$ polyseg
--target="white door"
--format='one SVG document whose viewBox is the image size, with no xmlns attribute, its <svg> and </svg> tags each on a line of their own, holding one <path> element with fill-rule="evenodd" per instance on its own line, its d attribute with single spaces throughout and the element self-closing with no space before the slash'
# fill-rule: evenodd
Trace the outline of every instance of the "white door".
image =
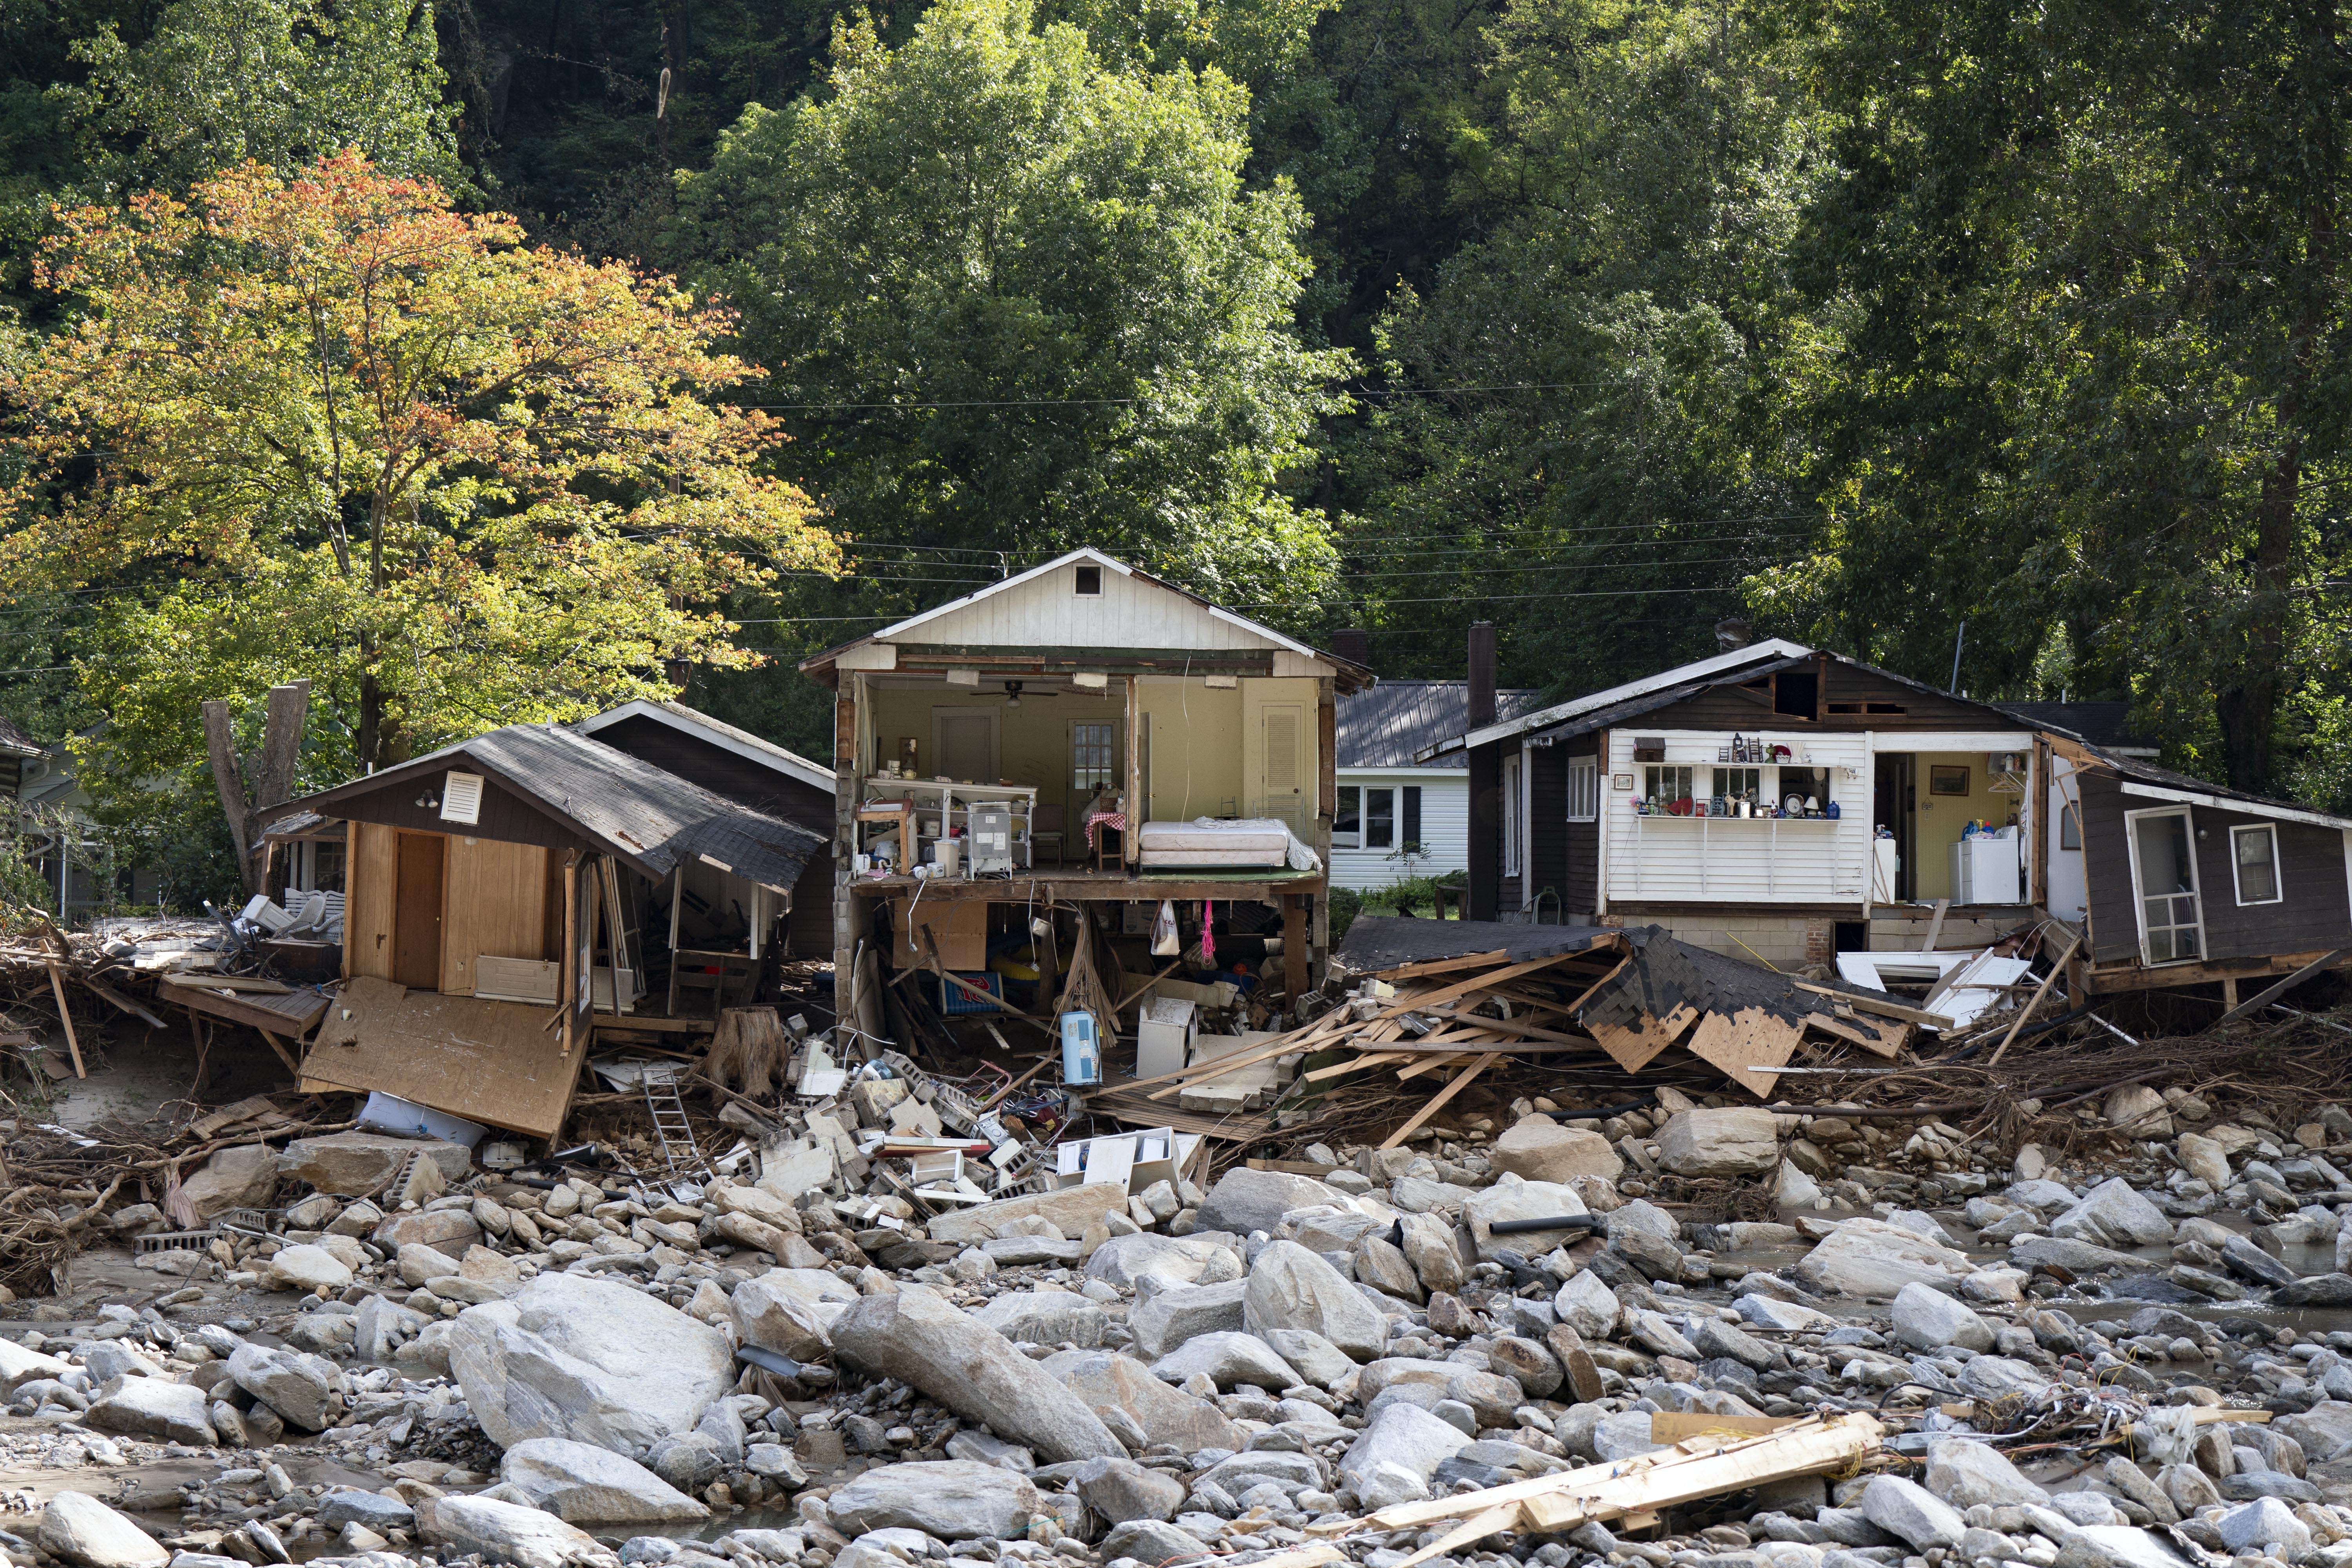
<svg viewBox="0 0 2352 1568">
<path fill-rule="evenodd" d="M 1305 709 L 1297 703 L 1269 703 L 1263 710 L 1262 815 L 1286 821 L 1295 833 L 1305 836 Z"/>
<path fill-rule="evenodd" d="M 2143 961 L 2151 965 L 2193 961 L 2203 957 L 2201 907 L 2189 806 L 2126 813 L 2136 902 L 2138 911 Z"/>
<path fill-rule="evenodd" d="M 2087 914 L 2087 875 L 2074 765 L 2064 758 L 2053 757 L 2047 792 L 2047 906 L 2052 913 L 2065 920 L 2081 921 Z"/>
</svg>

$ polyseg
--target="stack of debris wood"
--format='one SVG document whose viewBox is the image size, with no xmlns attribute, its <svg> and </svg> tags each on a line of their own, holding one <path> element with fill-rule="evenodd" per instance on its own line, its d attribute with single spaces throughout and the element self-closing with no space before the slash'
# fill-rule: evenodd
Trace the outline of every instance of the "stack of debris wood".
<svg viewBox="0 0 2352 1568">
<path fill-rule="evenodd" d="M 1397 1089 L 1401 1119 L 1385 1147 L 1404 1142 L 1470 1085 L 1505 1064 L 1677 1080 L 1722 1078 L 1763 1100 L 1804 1046 L 1895 1059 L 1933 1015 L 1859 985 L 1810 982 L 1682 942 L 1660 928 L 1549 927 L 1374 918 L 1357 921 L 1334 959 L 1332 976 L 1311 1005 L 1326 1009 L 1296 1027 L 1239 1049 L 1195 1053 L 1186 1068 L 1118 1085 L 1122 1120 L 1129 1110 L 1191 1102 L 1216 1085 L 1278 1068 L 1292 1080 L 1286 1102 Z M 1402 1095 L 1422 1100 L 1405 1115 Z"/>
</svg>

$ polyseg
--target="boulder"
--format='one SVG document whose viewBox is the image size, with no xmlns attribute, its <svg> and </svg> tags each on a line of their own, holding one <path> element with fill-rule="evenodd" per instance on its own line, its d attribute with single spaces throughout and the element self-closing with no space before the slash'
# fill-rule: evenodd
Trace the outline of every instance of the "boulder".
<svg viewBox="0 0 2352 1568">
<path fill-rule="evenodd" d="M 1859 1509 L 1874 1527 L 1910 1544 L 1915 1550 L 1923 1552 L 1932 1547 L 1953 1548 L 1967 1527 L 1960 1511 L 1919 1485 L 1898 1476 L 1882 1474 L 1873 1477 L 1863 1489 Z"/>
<path fill-rule="evenodd" d="M 572 1523 L 701 1521 L 709 1517 L 707 1505 L 679 1491 L 637 1462 L 604 1447 L 563 1438 L 529 1438 L 509 1447 L 500 1464 L 499 1480 L 535 1506 Z"/>
<path fill-rule="evenodd" d="M 862 1297 L 856 1289 L 825 1269 L 773 1268 L 737 1287 L 730 1300 L 730 1311 L 740 1342 L 803 1361 L 820 1360 L 830 1353 L 829 1327 Z"/>
<path fill-rule="evenodd" d="M 835 1529 L 854 1536 L 875 1529 L 914 1528 L 941 1540 L 1021 1539 L 1042 1502 L 1037 1488 L 1023 1476 L 989 1463 L 952 1459 L 891 1464 L 867 1471 L 832 1491 L 825 1509 Z"/>
<path fill-rule="evenodd" d="M 1596 1132 L 1564 1127 L 1547 1115 L 1534 1114 L 1521 1119 L 1495 1142 L 1489 1155 L 1494 1168 L 1535 1182 L 1566 1184 L 1581 1175 L 1613 1181 L 1623 1172 L 1623 1161 L 1606 1138 Z"/>
<path fill-rule="evenodd" d="M 1083 1296 L 1066 1291 L 1039 1289 L 1000 1294 L 971 1316 L 1009 1340 L 1058 1346 L 1067 1343 L 1085 1350 L 1101 1346 L 1108 1317 L 1101 1305 Z"/>
<path fill-rule="evenodd" d="M 1314 1178 L 1283 1172 L 1253 1170 L 1238 1166 L 1228 1170 L 1205 1196 L 1198 1210 L 1196 1224 L 1199 1229 L 1227 1231 L 1243 1237 L 1257 1231 L 1273 1232 L 1289 1210 L 1326 1205 L 1337 1208 L 1352 1207 L 1345 1194 Z"/>
<path fill-rule="evenodd" d="M 436 1140 L 416 1140 L 357 1130 L 294 1141 L 275 1159 L 277 1175 L 307 1184 L 320 1193 L 352 1197 L 373 1196 L 387 1188 L 409 1156 L 422 1154 L 433 1160 L 446 1182 L 462 1180 L 471 1166 L 471 1153 L 465 1146 Z"/>
<path fill-rule="evenodd" d="M 2182 1132 L 2174 1144 L 2176 1157 L 2183 1169 L 2218 1192 L 2230 1185 L 2231 1177 L 2228 1156 L 2221 1142 L 2200 1134 Z"/>
<path fill-rule="evenodd" d="M 205 1389 L 161 1377 L 123 1377 L 116 1393 L 91 1405 L 84 1418 L 89 1426 L 102 1430 L 210 1447 L 217 1439 L 207 1415 L 209 1400 Z"/>
<path fill-rule="evenodd" d="M 163 1568 L 173 1556 L 132 1520 L 86 1493 L 61 1491 L 49 1500 L 32 1533 L 35 1543 L 49 1554 L 80 1568 Z"/>
<path fill-rule="evenodd" d="M 1146 1365 L 1133 1357 L 1096 1351 L 1071 1351 L 1053 1354 L 1036 1364 L 1093 1411 L 1117 1411 L 1140 1429 L 1150 1444 L 1165 1444 L 1188 1454 L 1207 1448 L 1240 1449 L 1245 1436 L 1213 1405 L 1173 1387 L 1152 1375 Z"/>
<path fill-rule="evenodd" d="M 1902 1342 L 1922 1351 L 1931 1351 L 1955 1344 L 1979 1353 L 1994 1348 L 1993 1327 L 1968 1307 L 1934 1287 L 1916 1282 L 1904 1286 L 1895 1298 L 1892 1311 L 1894 1332 Z"/>
<path fill-rule="evenodd" d="M 483 1430 L 503 1448 L 532 1438 L 564 1437 L 642 1458 L 660 1438 L 692 1431 L 709 1405 L 730 1390 L 737 1376 L 732 1352 L 719 1331 L 619 1281 L 564 1274 L 541 1274 L 506 1299 L 468 1308 L 454 1321 L 446 1343 L 452 1373 Z"/>
<path fill-rule="evenodd" d="M 2214 1524 L 2225 1546 L 2242 1555 L 2273 1555 L 2287 1563 L 2297 1563 L 2310 1552 L 2314 1544 L 2311 1531 L 2289 1503 L 2275 1497 L 2266 1497 L 2244 1503 L 2221 1515 Z"/>
<path fill-rule="evenodd" d="M 2047 1503 L 2049 1493 L 2022 1476 L 2009 1458 L 1986 1444 L 1959 1437 L 1934 1437 L 1928 1442 L 1926 1487 L 1937 1498 L 1962 1512 L 1978 1504 L 2002 1506 Z"/>
<path fill-rule="evenodd" d="M 1248 1280 L 1238 1279 L 1215 1285 L 1166 1289 L 1130 1309 L 1127 1321 L 1137 1354 L 1155 1361 L 1197 1334 L 1241 1330 L 1245 1321 Z"/>
<path fill-rule="evenodd" d="M 1391 1402 L 1370 1421 L 1339 1462 L 1340 1474 L 1370 1510 L 1430 1495 L 1428 1483 L 1439 1466 L 1469 1444 L 1471 1436 L 1414 1405 Z"/>
<path fill-rule="evenodd" d="M 1168 1522 L 1137 1520 L 1116 1526 L 1100 1544 L 1098 1554 L 1105 1563 L 1129 1560 L 1143 1563 L 1166 1563 L 1214 1558 L 1212 1549 L 1197 1538 Z"/>
<path fill-rule="evenodd" d="M 226 1362 L 227 1375 L 239 1388 L 268 1405 L 289 1426 L 303 1431 L 319 1432 L 332 1425 L 340 1414 L 338 1392 L 345 1380 L 333 1363 L 322 1358 L 283 1348 L 271 1349 L 249 1342 L 239 1344 Z"/>
<path fill-rule="evenodd" d="M 211 1219 L 230 1209 L 266 1207 L 271 1203 L 278 1180 L 276 1153 L 264 1143 L 253 1143 L 217 1150 L 194 1175 L 182 1184 L 182 1193 L 201 1218 Z"/>
<path fill-rule="evenodd" d="M 926 1222 L 926 1229 L 930 1240 L 973 1246 L 1003 1235 L 1001 1227 L 1022 1219 L 1044 1218 L 1066 1237 L 1077 1236 L 1112 1212 L 1125 1212 L 1128 1197 L 1118 1184 L 1096 1183 L 1004 1199 L 944 1214 Z M 1202 1228 L 1217 1228 L 1203 1222 Z"/>
<path fill-rule="evenodd" d="M 1458 1291 L 1468 1279 L 1468 1270 L 1458 1242 L 1459 1228 L 1436 1215 L 1424 1213 L 1401 1216 L 1402 1245 L 1400 1249 L 1423 1291 Z"/>
<path fill-rule="evenodd" d="M 1760 1107 L 1731 1107 L 1717 1109 L 1693 1108 L 1672 1115 L 1656 1134 L 1659 1162 L 1669 1172 L 1688 1177 L 1756 1174 L 1770 1170 L 1780 1160 L 1779 1134 L 1774 1114 Z"/>
<path fill-rule="evenodd" d="M 1165 1472 L 1145 1467 L 1132 1459 L 1103 1458 L 1083 1462 L 1073 1478 L 1073 1486 L 1088 1510 L 1111 1527 L 1139 1520 L 1166 1521 L 1172 1519 L 1187 1495 L 1185 1484 Z"/>
<path fill-rule="evenodd" d="M 871 1375 L 897 1377 L 971 1421 L 985 1425 L 999 1436 L 1022 1443 L 1051 1461 L 1123 1456 L 1126 1451 L 1088 1405 L 993 1331 L 977 1323 L 933 1292 L 909 1282 L 894 1293 L 866 1297 L 835 1321 L 832 1334 L 837 1360 Z"/>
<path fill-rule="evenodd" d="M 1957 1289 L 1958 1282 L 1974 1269 L 1967 1255 L 1884 1221 L 1857 1217 L 1842 1222 L 1797 1265 L 1798 1278 L 1812 1290 L 1870 1300 L 1893 1300 L 1907 1283 L 1922 1283 L 1947 1289 Z"/>
<path fill-rule="evenodd" d="M 393 1214 L 378 1225 L 371 1239 L 382 1250 L 395 1257 L 404 1246 L 417 1245 L 437 1248 L 457 1260 L 482 1238 L 482 1228 L 467 1208 L 437 1209 Z"/>
<path fill-rule="evenodd" d="M 1567 1280 L 1556 1294 L 1553 1304 L 1558 1321 L 1576 1330 L 1582 1337 L 1589 1340 L 1606 1339 L 1614 1333 L 1622 1306 L 1609 1287 L 1590 1270 L 1582 1270 Z"/>
<path fill-rule="evenodd" d="M 2108 1093 L 2103 1110 L 2105 1121 L 2135 1141 L 2160 1140 L 2173 1136 L 2174 1125 L 2169 1108 L 2160 1094 L 2144 1085 L 2125 1085 Z"/>
<path fill-rule="evenodd" d="M 2149 1261 L 2090 1241 L 2030 1235 L 2019 1237 L 2010 1244 L 2011 1264 L 2028 1271 L 2052 1264 L 2081 1277 L 2112 1270 L 2146 1271 Z"/>
<path fill-rule="evenodd" d="M 1493 1236 L 1490 1226 L 1504 1221 L 1580 1215 L 1591 1212 L 1575 1189 L 1561 1184 L 1528 1181 L 1507 1172 L 1491 1187 L 1465 1192 L 1462 1200 L 1463 1218 L 1480 1260 L 1492 1261 L 1497 1252 L 1507 1249 L 1532 1258 L 1581 1239 L 1586 1232 L 1580 1228 Z"/>
<path fill-rule="evenodd" d="M 2292 1268 L 2243 1237 L 2232 1233 L 2221 1248 L 2223 1260 L 2233 1270 L 2259 1284 L 2273 1287 L 2292 1286 L 2298 1277 Z"/>
<path fill-rule="evenodd" d="M 1085 1275 L 1123 1289 L 1132 1289 L 1139 1278 L 1149 1273 L 1175 1284 L 1207 1285 L 1243 1278 L 1242 1258 L 1222 1241 L 1196 1234 L 1179 1237 L 1143 1232 L 1132 1236 L 1112 1237 L 1099 1245 L 1087 1260 Z"/>
<path fill-rule="evenodd" d="M 352 1522 L 386 1535 L 393 1529 L 412 1529 L 415 1521 L 412 1506 L 402 1499 L 354 1487 L 333 1487 L 319 1498 L 314 1515 L 317 1522 L 331 1530 Z"/>
<path fill-rule="evenodd" d="M 1195 1374 L 1206 1376 L 1223 1392 L 1246 1384 L 1275 1392 L 1299 1384 L 1299 1375 L 1265 1341 L 1246 1332 L 1223 1331 L 1195 1336 L 1150 1364 L 1152 1374 L 1172 1384 L 1181 1384 Z"/>
<path fill-rule="evenodd" d="M 2116 1247 L 2168 1244 L 2173 1238 L 2173 1225 L 2155 1205 L 2121 1177 L 2114 1177 L 2093 1187 L 2079 1202 L 2052 1221 L 2049 1229 L 2053 1237 Z"/>
<path fill-rule="evenodd" d="M 1246 1279 L 1244 1301 L 1244 1328 L 1261 1338 L 1270 1330 L 1305 1329 L 1318 1334 L 1360 1362 L 1373 1359 L 1386 1347 L 1387 1320 L 1370 1300 L 1325 1258 L 1290 1241 L 1275 1241 L 1261 1250 Z"/>
<path fill-rule="evenodd" d="M 488 1497 L 446 1494 L 421 1500 L 415 1506 L 419 1537 L 426 1543 L 452 1549 L 456 1554 L 478 1553 L 485 1563 L 509 1563 L 522 1568 L 561 1568 L 581 1556 L 610 1563 L 611 1554 L 586 1532 L 547 1511 Z"/>
<path fill-rule="evenodd" d="M 1278 1328 L 1265 1331 L 1261 1337 L 1311 1385 L 1328 1391 L 1335 1388 L 1355 1372 L 1355 1363 L 1344 1352 L 1319 1334 L 1308 1330 Z"/>
<path fill-rule="evenodd" d="M 268 1261 L 268 1277 L 274 1289 L 310 1292 L 322 1297 L 347 1289 L 353 1280 L 353 1270 L 321 1245 L 299 1245 L 283 1247 Z"/>
<path fill-rule="evenodd" d="M 26 1349 L 11 1339 L 0 1338 L 0 1390 L 13 1391 L 26 1382 L 58 1378 L 70 1370 L 68 1363 L 59 1358 Z"/>
</svg>

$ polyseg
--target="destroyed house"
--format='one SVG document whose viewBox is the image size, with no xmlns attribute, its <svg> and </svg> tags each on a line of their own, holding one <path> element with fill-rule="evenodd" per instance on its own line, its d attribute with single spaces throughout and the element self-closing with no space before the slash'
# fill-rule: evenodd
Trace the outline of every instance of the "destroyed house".
<svg viewBox="0 0 2352 1568">
<path fill-rule="evenodd" d="M 2237 1005 L 2239 983 L 2339 963 L 2352 948 L 2352 819 L 2228 789 L 2052 728 L 2044 736 L 2053 773 L 2048 910 L 2083 930 L 2084 952 L 2074 963 L 2090 994 L 2219 982 L 2230 1006 Z"/>
<path fill-rule="evenodd" d="M 1167 899 L 1270 930 L 1294 984 L 1322 951 L 1335 795 L 1335 701 L 1371 683 L 1360 665 L 1318 650 L 1093 550 L 1081 550 L 814 657 L 801 668 L 835 691 L 835 842 L 845 853 L 835 904 L 836 995 L 847 1017 L 862 949 L 880 970 L 942 963 L 948 971 L 983 972 L 1009 947 L 1025 948 L 1048 909 L 1084 910 L 1106 931 Z"/>
<path fill-rule="evenodd" d="M 573 730 L 761 814 L 806 828 L 827 844 L 809 860 L 793 888 L 783 941 L 793 956 L 830 959 L 832 947 L 832 902 L 835 866 L 830 848 L 835 782 L 832 770 L 776 744 L 677 702 L 635 700 L 573 723 Z M 740 920 L 720 871 L 697 858 L 684 866 L 684 910 L 701 926 L 730 926 Z"/>
<path fill-rule="evenodd" d="M 346 826 L 342 985 L 299 1067 L 306 1091 L 379 1091 L 438 1111 L 541 1137 L 559 1129 L 592 1035 L 708 1031 L 719 1006 L 752 1000 L 794 885 L 824 840 L 566 727 L 528 723 L 506 727 L 273 809 L 273 817 Z M 744 913 L 728 944 L 698 948 L 680 892 L 690 865 L 717 875 L 719 898 Z"/>
<path fill-rule="evenodd" d="M 1426 754 L 1467 753 L 1473 794 L 1470 914 L 1556 922 L 1656 923 L 1690 943 L 1782 966 L 1827 962 L 1838 951 L 1919 945 L 1918 920 L 1939 920 L 1948 941 L 1981 942 L 2015 926 L 2047 897 L 2047 808 L 2037 790 L 2051 770 L 2037 728 L 1991 705 L 1968 700 L 1839 656 L 1777 639 L 1743 646 L 1653 676 L 1473 727 Z M 1474 627 L 1472 684 L 1491 683 L 1491 639 L 1483 654 Z"/>
</svg>

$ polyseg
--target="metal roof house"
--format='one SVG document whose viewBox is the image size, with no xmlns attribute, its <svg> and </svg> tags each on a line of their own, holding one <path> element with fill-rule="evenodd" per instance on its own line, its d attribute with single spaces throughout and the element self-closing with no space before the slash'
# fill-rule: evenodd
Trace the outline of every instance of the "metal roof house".
<svg viewBox="0 0 2352 1568">
<path fill-rule="evenodd" d="M 835 845 L 845 856 L 835 902 L 836 990 L 847 1016 L 860 947 L 911 963 L 923 956 L 909 921 L 917 904 L 966 922 L 973 952 L 1028 923 L 1036 906 L 1076 904 L 1108 921 L 1108 906 L 1172 899 L 1255 903 L 1277 908 L 1294 978 L 1323 952 L 1325 875 L 1336 805 L 1336 702 L 1372 684 L 1370 672 L 1092 549 L 1082 549 L 813 657 L 801 668 L 835 691 Z"/>
<path fill-rule="evenodd" d="M 450 1114 L 544 1137 L 560 1127 L 591 1032 L 709 1027 L 675 1016 L 681 977 L 695 984 L 716 966 L 720 993 L 755 979 L 763 940 L 824 838 L 566 727 L 522 723 L 490 731 L 392 768 L 271 808 L 270 816 L 298 833 L 348 826 L 341 990 L 299 1068 L 305 1089 L 380 1091 Z M 716 873 L 745 911 L 745 952 L 689 954 L 677 946 L 675 921 L 689 867 Z M 656 964 L 669 970 L 665 1002 L 650 984 Z M 665 893 L 672 922 L 647 918 Z"/>
<path fill-rule="evenodd" d="M 1381 680 L 1378 686 L 1339 700 L 1336 712 L 1337 805 L 1332 831 L 1331 879 L 1333 886 L 1372 890 L 1411 877 L 1457 877 L 1469 867 L 1469 792 L 1467 759 L 1458 752 L 1418 761 L 1417 754 L 1466 728 L 1469 695 L 1465 680 Z M 1513 716 L 1534 702 L 1535 691 L 1513 689 L 1497 693 L 1501 712 Z"/>
</svg>

